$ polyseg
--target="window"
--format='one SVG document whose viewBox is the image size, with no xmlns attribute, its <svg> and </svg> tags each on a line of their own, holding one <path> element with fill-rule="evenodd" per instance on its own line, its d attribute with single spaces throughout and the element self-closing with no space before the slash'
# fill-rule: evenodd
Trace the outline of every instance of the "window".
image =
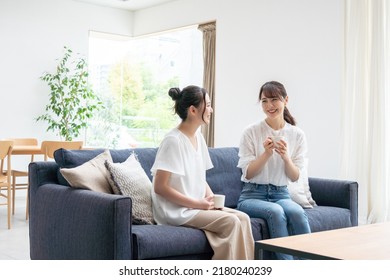
<svg viewBox="0 0 390 280">
<path fill-rule="evenodd" d="M 93 118 L 86 134 L 86 142 L 88 146 L 94 146 L 110 148 L 149 147 L 157 147 L 168 130 L 177 125 L 179 121 L 172 108 L 174 104 L 168 94 L 169 88 L 174 87 L 182 88 L 190 84 L 202 86 L 203 74 L 203 59 L 202 34 L 195 26 L 171 31 L 138 38 L 132 38 L 91 32 L 90 37 L 89 63 L 90 81 L 95 91 L 100 97 L 105 105 L 105 109 L 98 112 Z"/>
</svg>

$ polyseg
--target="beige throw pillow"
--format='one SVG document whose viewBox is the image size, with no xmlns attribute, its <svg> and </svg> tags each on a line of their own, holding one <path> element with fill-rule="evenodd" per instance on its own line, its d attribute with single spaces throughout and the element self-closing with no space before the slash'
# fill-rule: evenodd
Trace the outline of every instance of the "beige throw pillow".
<svg viewBox="0 0 390 280">
<path fill-rule="evenodd" d="M 303 182 L 299 182 L 302 180 L 298 180 L 297 182 L 291 182 L 288 186 L 288 188 L 291 199 L 300 205 L 304 208 L 313 208 L 313 206 L 312 206 L 307 198 Z"/>
<path fill-rule="evenodd" d="M 311 190 L 310 192 L 310 187 L 308 181 L 304 183 L 304 187 L 306 196 L 309 202 L 312 206 L 317 206 L 316 202 L 315 201 L 312 197 Z"/>
<path fill-rule="evenodd" d="M 317 206 L 317 205 L 315 201 L 312 197 L 312 195 L 310 189 L 308 173 L 308 159 L 306 159 L 305 162 L 304 177 L 304 188 L 306 196 L 309 202 L 312 206 Z"/>
<path fill-rule="evenodd" d="M 114 163 L 107 161 L 105 165 L 111 176 L 111 181 L 116 186 L 112 186 L 112 189 L 118 188 L 120 192 L 123 195 L 131 197 L 132 201 L 132 216 L 133 224 L 154 224 L 151 194 L 152 184 L 141 165 L 133 152 L 126 161 L 122 163 Z"/>
<path fill-rule="evenodd" d="M 303 170 L 301 171 L 300 178 L 295 182 L 290 182 L 288 186 L 288 189 L 292 200 L 299 204 L 304 208 L 314 208 L 312 207 L 317 205 L 316 204 L 311 195 L 310 189 L 308 181 L 308 160 L 305 160 L 305 164 Z"/>
<path fill-rule="evenodd" d="M 99 192 L 108 193 L 113 193 L 109 180 L 110 175 L 105 166 L 105 161 L 112 162 L 111 154 L 110 154 L 109 150 L 105 150 L 105 151 L 89 161 L 81 165 L 74 168 L 61 168 L 60 171 L 63 176 L 68 182 L 72 187 L 84 188 Z"/>
</svg>

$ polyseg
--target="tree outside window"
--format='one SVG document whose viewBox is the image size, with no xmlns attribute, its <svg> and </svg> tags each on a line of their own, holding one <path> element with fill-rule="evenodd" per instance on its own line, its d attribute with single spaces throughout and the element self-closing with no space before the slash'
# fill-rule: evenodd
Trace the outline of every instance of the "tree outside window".
<svg viewBox="0 0 390 280">
<path fill-rule="evenodd" d="M 168 95 L 169 88 L 174 87 L 182 88 L 190 84 L 201 86 L 203 73 L 202 34 L 195 26 L 140 38 L 131 38 L 110 35 L 93 32 L 90 36 L 90 53 L 89 57 L 90 77 L 90 82 L 105 105 L 105 109 L 99 111 L 94 117 L 86 133 L 86 142 L 88 146 L 112 148 L 147 147 L 157 147 L 166 133 L 178 124 L 179 120 L 173 113 L 173 102 Z"/>
</svg>

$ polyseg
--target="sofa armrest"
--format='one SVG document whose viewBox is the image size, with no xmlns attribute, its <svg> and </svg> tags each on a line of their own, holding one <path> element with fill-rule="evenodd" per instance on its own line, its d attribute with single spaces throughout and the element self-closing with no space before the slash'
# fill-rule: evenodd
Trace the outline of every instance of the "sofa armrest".
<svg viewBox="0 0 390 280">
<path fill-rule="evenodd" d="M 131 199 L 125 196 L 100 193 L 88 190 L 74 188 L 52 183 L 44 183 L 40 178 L 48 178 L 53 175 L 54 165 L 39 162 L 30 164 L 29 172 L 30 180 L 29 204 L 30 214 L 29 225 L 30 247 L 30 259 L 86 259 L 90 260 L 99 259 L 131 259 L 131 245 L 130 241 L 131 231 Z M 43 182 L 42 186 L 36 183 Z"/>
<path fill-rule="evenodd" d="M 42 162 L 31 162 L 29 165 L 29 174 L 34 174 L 34 176 L 29 176 L 29 182 L 30 188 L 37 189 L 35 188 L 46 183 L 58 183 L 57 174 L 57 172 L 59 168 L 57 164 L 55 162 L 51 161 L 46 161 Z"/>
<path fill-rule="evenodd" d="M 318 205 L 323 206 L 330 206 L 344 208 L 351 210 L 351 222 L 353 226 L 358 225 L 358 183 L 353 181 L 331 179 L 315 178 L 309 177 L 309 184 L 313 199 L 315 200 Z"/>
</svg>

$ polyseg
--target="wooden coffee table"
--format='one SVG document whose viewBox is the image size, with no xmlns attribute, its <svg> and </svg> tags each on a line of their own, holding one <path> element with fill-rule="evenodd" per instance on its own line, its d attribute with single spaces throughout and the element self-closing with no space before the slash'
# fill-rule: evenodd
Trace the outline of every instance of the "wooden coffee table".
<svg viewBox="0 0 390 280">
<path fill-rule="evenodd" d="M 255 259 L 262 259 L 263 251 L 269 251 L 283 253 L 293 255 L 300 258 L 320 260 L 390 260 L 390 222 L 385 223 L 380 223 L 340 229 L 293 236 L 256 241 L 255 246 Z"/>
</svg>

